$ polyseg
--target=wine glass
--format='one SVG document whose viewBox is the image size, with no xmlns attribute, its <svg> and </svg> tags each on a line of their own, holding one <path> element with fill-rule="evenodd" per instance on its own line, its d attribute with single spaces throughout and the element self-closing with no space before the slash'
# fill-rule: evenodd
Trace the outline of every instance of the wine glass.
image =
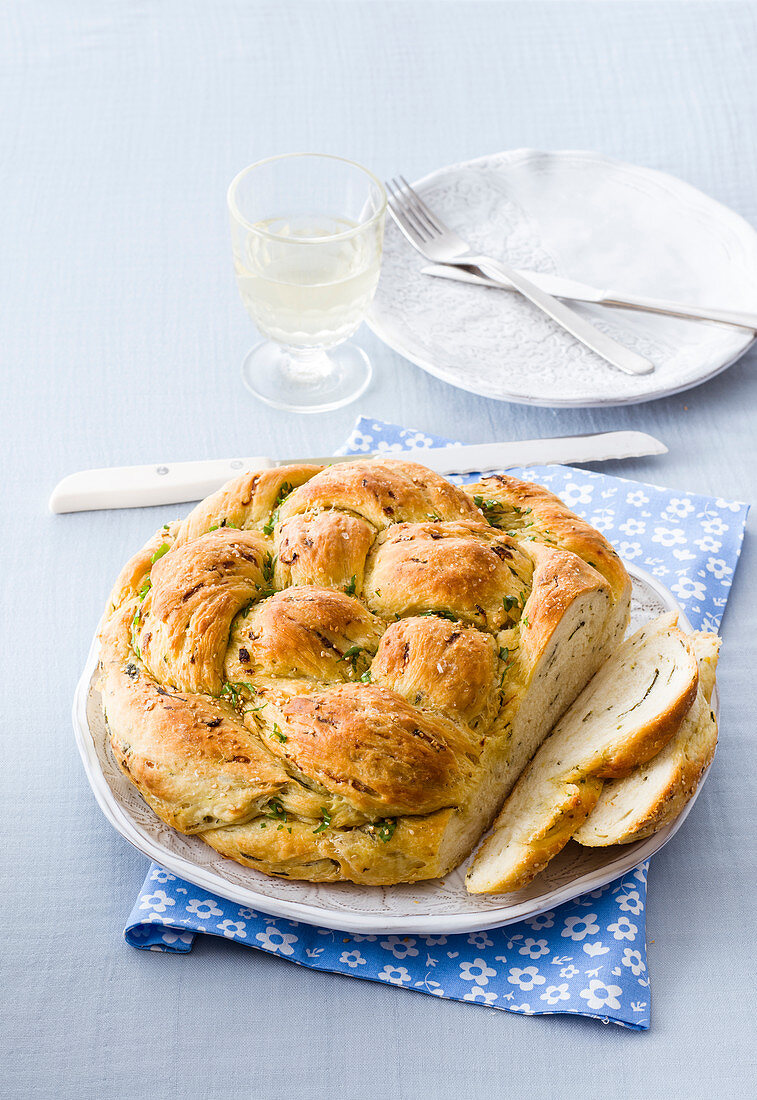
<svg viewBox="0 0 757 1100">
<path fill-rule="evenodd" d="M 252 393 L 271 406 L 299 412 L 318 412 L 343 406 L 365 392 L 373 371 L 365 351 L 347 341 L 364 320 L 379 279 L 387 196 L 381 182 L 363 167 L 337 156 L 306 153 L 278 156 L 255 163 L 241 171 L 231 183 L 228 193 L 235 271 L 242 300 L 257 328 L 267 339 L 253 347 L 244 360 L 242 370 L 243 382 Z"/>
</svg>

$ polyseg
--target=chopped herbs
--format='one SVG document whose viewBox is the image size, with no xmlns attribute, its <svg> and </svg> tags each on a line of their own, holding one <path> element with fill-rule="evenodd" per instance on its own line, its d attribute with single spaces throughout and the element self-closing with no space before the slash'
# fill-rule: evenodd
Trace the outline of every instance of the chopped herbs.
<svg viewBox="0 0 757 1100">
<path fill-rule="evenodd" d="M 150 559 L 151 564 L 153 564 L 165 555 L 171 548 L 169 543 L 163 543 L 153 554 Z"/>
<path fill-rule="evenodd" d="M 370 668 L 364 672 L 360 678 L 361 682 L 366 683 L 371 683 L 371 673 Z"/>
<path fill-rule="evenodd" d="M 312 830 L 314 834 L 318 834 L 327 830 L 331 823 L 331 815 L 324 806 L 321 809 L 321 815 L 322 819 L 320 823 L 316 828 Z"/>
<path fill-rule="evenodd" d="M 274 572 L 276 560 L 270 553 L 266 553 L 261 562 L 260 566 L 265 584 L 263 586 L 256 585 L 259 600 L 265 599 L 274 594 L 276 590 L 274 586 Z"/>
<path fill-rule="evenodd" d="M 510 650 L 506 647 L 501 647 L 499 650 L 499 655 L 500 659 L 504 664 L 499 684 L 500 689 L 503 686 L 505 677 L 508 671 L 512 668 L 515 663 L 515 658 L 510 659 Z"/>
<path fill-rule="evenodd" d="M 531 508 L 523 509 L 513 504 L 505 504 L 495 500 L 486 498 L 480 495 L 474 495 L 473 499 L 474 503 L 482 512 L 485 518 L 490 525 L 503 529 L 503 525 L 505 520 L 518 522 L 520 518 L 528 515 L 532 512 Z M 514 537 L 518 535 L 521 528 L 533 525 L 531 523 L 521 524 L 519 528 L 505 531 L 507 535 Z"/>
<path fill-rule="evenodd" d="M 243 714 L 252 713 L 256 713 L 260 711 L 265 708 L 268 704 L 267 699 L 257 706 L 253 706 L 245 708 Z"/>
<path fill-rule="evenodd" d="M 270 535 L 273 533 L 275 526 L 278 521 L 280 507 L 283 502 L 293 490 L 294 486 L 285 481 L 282 484 L 277 495 L 269 521 L 263 527 L 263 534 Z"/>
<path fill-rule="evenodd" d="M 525 614 L 521 616 L 520 623 L 521 627 L 528 629 L 530 628 L 530 623 L 527 616 Z"/>
<path fill-rule="evenodd" d="M 274 573 L 275 561 L 270 553 L 267 553 L 263 559 L 261 567 L 264 579 L 267 584 L 272 586 Z"/>
<path fill-rule="evenodd" d="M 140 590 L 138 594 L 139 599 L 142 601 L 144 600 L 151 587 L 151 581 L 148 576 L 143 586 Z"/>
<path fill-rule="evenodd" d="M 376 834 L 381 841 L 385 843 L 391 840 L 397 825 L 396 819 L 387 818 L 374 823 L 374 829 Z"/>
<path fill-rule="evenodd" d="M 505 511 L 504 505 L 495 500 L 490 500 L 480 495 L 474 495 L 473 499 L 475 504 L 482 512 L 488 523 L 493 526 L 498 526 L 497 520 L 502 518 Z"/>
<path fill-rule="evenodd" d="M 357 673 L 357 665 L 360 655 L 363 651 L 363 647 L 359 645 L 355 645 L 347 649 L 338 660 L 339 662 L 344 661 L 349 661 L 351 665 L 353 673 Z"/>
<path fill-rule="evenodd" d="M 286 743 L 288 739 L 286 735 L 282 732 L 279 726 L 275 723 L 273 723 L 272 732 L 273 736 L 281 743 Z"/>
<path fill-rule="evenodd" d="M 136 633 L 139 628 L 141 617 L 141 607 L 137 607 L 131 623 L 131 636 L 132 646 L 137 657 L 141 659 L 141 654 L 139 646 L 136 640 Z"/>
<path fill-rule="evenodd" d="M 417 613 L 421 616 L 436 616 L 452 622 L 459 622 L 460 620 L 458 616 L 447 610 L 440 610 L 432 610 L 424 611 Z"/>
<path fill-rule="evenodd" d="M 221 697 L 226 697 L 230 702 L 232 706 L 236 708 L 243 695 L 245 689 L 254 694 L 254 689 L 251 684 L 244 682 L 224 682 L 220 694 Z"/>
<path fill-rule="evenodd" d="M 352 578 L 345 588 L 345 592 L 347 595 L 354 596 L 356 591 L 356 574 L 353 574 Z"/>
<path fill-rule="evenodd" d="M 517 596 L 505 596 L 503 599 L 503 606 L 506 613 L 513 609 L 521 607 L 521 602 Z"/>
<path fill-rule="evenodd" d="M 286 812 L 280 802 L 280 801 L 274 799 L 269 802 L 268 807 L 270 812 L 266 813 L 264 816 L 276 820 L 281 821 L 286 823 L 288 820 Z"/>
</svg>

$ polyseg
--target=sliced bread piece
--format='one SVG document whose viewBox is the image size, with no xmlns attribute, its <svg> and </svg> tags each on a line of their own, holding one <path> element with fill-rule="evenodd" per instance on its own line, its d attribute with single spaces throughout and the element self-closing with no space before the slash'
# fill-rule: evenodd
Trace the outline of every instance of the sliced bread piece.
<svg viewBox="0 0 757 1100">
<path fill-rule="evenodd" d="M 605 846 L 613 844 L 626 844 L 650 836 L 676 818 L 693 795 L 715 752 L 718 732 L 716 718 L 710 706 L 720 641 L 715 634 L 697 634 L 689 639 L 699 663 L 700 678 L 697 699 L 675 735 L 651 761 L 634 769 L 628 777 L 605 783 L 596 805 L 574 836 L 575 841 L 587 846 Z"/>
<path fill-rule="evenodd" d="M 715 686 L 716 674 L 720 648 L 722 641 L 717 634 L 705 632 L 696 632 L 688 638 L 698 662 L 699 672 L 699 684 L 704 693 L 707 703 L 710 703 Z"/>
<path fill-rule="evenodd" d="M 682 631 L 678 630 L 676 614 L 668 613 L 651 622 L 625 641 L 607 660 L 560 721 L 522 774 L 468 872 L 466 884 L 470 893 L 504 893 L 523 887 L 557 854 L 586 819 L 600 797 L 603 778 L 626 776 L 634 767 L 651 759 L 678 729 L 697 696 L 699 676 L 697 661 Z"/>
</svg>

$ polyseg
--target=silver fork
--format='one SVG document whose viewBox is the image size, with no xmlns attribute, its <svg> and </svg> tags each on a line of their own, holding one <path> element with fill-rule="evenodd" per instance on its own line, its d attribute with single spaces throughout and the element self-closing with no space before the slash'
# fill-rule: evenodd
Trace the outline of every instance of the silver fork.
<svg viewBox="0 0 757 1100">
<path fill-rule="evenodd" d="M 422 255 L 433 262 L 462 267 L 476 267 L 487 277 L 497 279 L 505 278 L 525 297 L 569 332 L 578 340 L 615 367 L 626 373 L 635 375 L 651 373 L 655 368 L 651 362 L 600 331 L 569 307 L 536 286 L 509 265 L 477 253 L 433 212 L 404 178 L 400 177 L 386 183 L 390 213 L 406 238 Z"/>
</svg>

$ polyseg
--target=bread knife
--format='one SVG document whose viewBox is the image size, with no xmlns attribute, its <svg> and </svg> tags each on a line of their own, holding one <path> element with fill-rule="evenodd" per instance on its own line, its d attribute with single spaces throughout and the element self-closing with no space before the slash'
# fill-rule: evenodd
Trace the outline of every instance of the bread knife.
<svg viewBox="0 0 757 1100">
<path fill-rule="evenodd" d="M 536 286 L 555 297 L 571 301 L 592 303 L 614 308 L 620 308 L 661 314 L 695 320 L 702 320 L 757 330 L 757 312 L 751 312 L 698 306 L 663 300 L 617 293 L 605 289 L 601 290 L 575 280 L 540 272 L 522 271 L 523 275 Z M 421 268 L 422 273 L 455 281 L 507 290 L 515 289 L 506 279 L 490 279 L 475 267 L 464 267 L 445 264 L 430 264 Z"/>
<path fill-rule="evenodd" d="M 304 462 L 322 465 L 375 457 L 394 458 L 418 462 L 442 474 L 461 474 L 490 471 L 514 466 L 590 462 L 667 453 L 668 448 L 653 436 L 637 431 L 617 431 L 576 436 L 428 448 L 413 448 L 399 452 L 341 455 L 302 459 L 272 459 L 264 456 L 218 460 L 167 463 L 86 470 L 65 477 L 54 489 L 49 500 L 50 510 L 55 513 L 162 505 L 200 500 L 245 470 L 264 469 Z"/>
</svg>

